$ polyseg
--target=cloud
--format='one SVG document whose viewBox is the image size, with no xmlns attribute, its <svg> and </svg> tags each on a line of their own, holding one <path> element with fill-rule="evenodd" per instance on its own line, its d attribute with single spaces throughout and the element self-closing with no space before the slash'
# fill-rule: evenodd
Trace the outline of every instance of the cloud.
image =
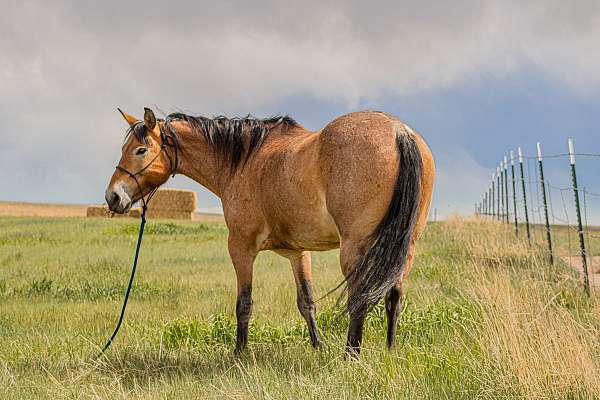
<svg viewBox="0 0 600 400">
<path fill-rule="evenodd" d="M 453 2 L 405 2 L 319 1 L 294 4 L 271 1 L 242 2 L 146 1 L 137 3 L 116 1 L 10 2 L 0 16 L 0 125 L 3 145 L 0 149 L 0 179 L 16 188 L 10 195 L 15 198 L 90 201 L 100 197 L 118 153 L 123 127 L 113 108 L 118 105 L 134 112 L 149 104 L 169 111 L 180 109 L 195 112 L 241 114 L 263 110 L 278 110 L 277 105 L 289 96 L 306 96 L 324 101 L 341 102 L 349 110 L 360 104 L 376 104 L 389 93 L 410 96 L 452 88 L 485 76 L 504 77 L 522 68 L 534 68 L 580 96 L 596 94 L 600 86 L 598 42 L 600 35 L 600 4 L 596 2 L 516 1 L 485 2 L 461 0 Z"/>
</svg>

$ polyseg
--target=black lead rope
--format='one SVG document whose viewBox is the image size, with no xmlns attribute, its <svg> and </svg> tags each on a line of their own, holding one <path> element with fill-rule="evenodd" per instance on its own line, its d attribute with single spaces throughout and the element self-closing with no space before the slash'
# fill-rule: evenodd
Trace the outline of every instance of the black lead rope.
<svg viewBox="0 0 600 400">
<path fill-rule="evenodd" d="M 141 218 L 140 228 L 134 257 L 132 269 L 127 289 L 125 295 L 124 300 L 118 322 L 112 334 L 101 351 L 98 355 L 97 358 L 103 355 L 106 350 L 110 347 L 120 328 L 122 324 L 124 317 L 125 312 L 129 297 L 133 284 L 134 279 L 137 267 L 138 259 L 142 241 L 146 220 L 145 216 L 146 210 L 145 204 L 142 209 Z"/>
<path fill-rule="evenodd" d="M 125 294 L 124 300 L 118 322 L 112 334 L 96 358 L 98 358 L 103 355 L 105 351 L 109 348 L 119 331 L 123 321 L 126 308 L 137 268 L 138 259 L 142 241 L 146 220 L 145 216 L 147 209 L 147 205 L 158 189 L 157 186 L 145 195 L 136 176 L 147 169 L 158 157 L 164 150 L 171 167 L 171 175 L 175 176 L 177 170 L 178 160 L 178 154 L 179 144 L 175 135 L 168 136 L 160 126 L 162 143 L 160 151 L 149 163 L 136 173 L 132 173 L 119 165 L 115 168 L 130 176 L 134 180 L 140 191 L 142 206 L 141 220 L 132 269 L 128 285 Z M 168 146 L 174 148 L 174 164 L 169 155 L 164 149 Z M 173 143 L 169 143 L 169 137 Z"/>
</svg>

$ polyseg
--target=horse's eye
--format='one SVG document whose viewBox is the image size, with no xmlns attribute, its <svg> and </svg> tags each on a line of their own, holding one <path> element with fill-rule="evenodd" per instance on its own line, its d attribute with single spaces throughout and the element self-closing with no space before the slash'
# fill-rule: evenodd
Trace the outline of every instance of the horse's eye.
<svg viewBox="0 0 600 400">
<path fill-rule="evenodd" d="M 142 147 L 143 148 L 138 148 L 136 152 L 136 155 L 144 155 L 147 151 L 147 149 Z"/>
</svg>

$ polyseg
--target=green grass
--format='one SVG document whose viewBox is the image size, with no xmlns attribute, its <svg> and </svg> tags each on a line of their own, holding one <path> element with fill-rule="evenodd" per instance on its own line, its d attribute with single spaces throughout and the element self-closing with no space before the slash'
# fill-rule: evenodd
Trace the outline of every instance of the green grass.
<svg viewBox="0 0 600 400">
<path fill-rule="evenodd" d="M 417 257 L 406 286 L 407 302 L 398 327 L 398 346 L 389 352 L 385 348 L 385 315 L 382 304 L 375 308 L 366 322 L 363 354 L 359 362 L 343 360 L 347 319 L 338 317 L 334 295 L 318 302 L 318 324 L 327 345 L 321 351 L 312 350 L 305 325 L 296 308 L 294 279 L 288 261 L 271 253 L 261 253 L 255 265 L 254 307 L 248 352 L 238 356 L 233 353 L 235 333 L 235 275 L 227 254 L 227 229 L 220 223 L 149 221 L 140 259 L 139 269 L 123 328 L 109 352 L 98 360 L 93 359 L 116 323 L 128 277 L 138 228 L 134 220 L 82 219 L 0 218 L 0 399 L 55 398 L 203 398 L 407 398 L 600 398 L 600 310 L 597 293 L 587 299 L 572 271 L 564 265 L 548 266 L 542 250 L 530 249 L 502 225 L 478 220 L 455 220 L 430 225 L 419 244 Z M 335 286 L 341 278 L 336 251 L 313 254 L 313 273 L 317 298 Z"/>
</svg>

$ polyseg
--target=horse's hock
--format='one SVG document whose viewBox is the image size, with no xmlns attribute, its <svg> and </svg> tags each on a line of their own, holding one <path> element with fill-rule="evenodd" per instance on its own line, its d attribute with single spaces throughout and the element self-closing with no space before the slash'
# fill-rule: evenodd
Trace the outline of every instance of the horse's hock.
<svg viewBox="0 0 600 400">
<path fill-rule="evenodd" d="M 148 204 L 147 216 L 150 218 L 191 220 L 196 208 L 197 198 L 195 192 L 190 190 L 176 189 L 159 189 Z M 106 206 L 93 205 L 87 208 L 87 217 L 126 217 L 139 218 L 140 214 L 140 208 L 131 209 L 128 213 L 121 215 L 110 212 Z"/>
</svg>

